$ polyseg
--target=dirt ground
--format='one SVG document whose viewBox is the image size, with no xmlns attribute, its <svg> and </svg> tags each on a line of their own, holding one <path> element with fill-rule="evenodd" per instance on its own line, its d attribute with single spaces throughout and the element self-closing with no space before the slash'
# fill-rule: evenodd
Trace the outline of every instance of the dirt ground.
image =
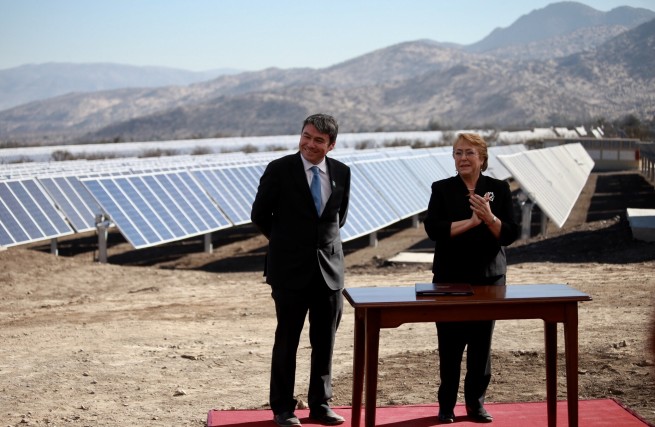
<svg viewBox="0 0 655 427">
<path fill-rule="evenodd" d="M 0 426 L 204 426 L 209 409 L 267 408 L 270 355 L 275 324 L 273 303 L 261 273 L 266 241 L 249 226 L 214 234 L 214 253 L 204 253 L 201 238 L 135 251 L 115 232 L 110 237 L 109 264 L 94 263 L 98 244 L 94 235 L 59 241 L 59 257 L 48 254 L 49 244 L 10 248 L 0 254 Z M 637 173 L 592 174 L 567 224 L 560 231 L 551 227 L 546 235 L 515 243 L 509 249 L 509 284 L 566 283 L 592 296 L 594 301 L 582 303 L 579 309 L 579 395 L 580 399 L 615 398 L 651 423 L 655 423 L 655 369 L 649 343 L 655 293 L 655 244 L 634 240 L 625 217 L 625 207 L 655 208 L 654 188 Z M 396 329 L 382 331 L 378 405 L 435 403 L 438 384 L 438 357 L 434 324 L 406 324 Z M 542 321 L 498 321 L 493 344 L 493 376 L 487 397 L 488 402 L 539 401 L 546 400 Z M 347 243 L 347 287 L 374 286 L 408 286 L 431 279 L 430 264 L 397 264 L 387 261 L 400 251 L 423 251 L 431 248 L 422 227 L 414 228 L 407 222 L 380 233 L 378 247 L 369 247 L 367 238 Z M 353 309 L 347 305 L 339 331 L 334 364 L 334 406 L 350 405 L 353 349 Z M 310 350 L 305 330 L 300 347 L 296 390 L 299 398 L 305 400 Z M 566 397 L 563 369 L 563 332 L 559 327 L 559 399 Z"/>
</svg>

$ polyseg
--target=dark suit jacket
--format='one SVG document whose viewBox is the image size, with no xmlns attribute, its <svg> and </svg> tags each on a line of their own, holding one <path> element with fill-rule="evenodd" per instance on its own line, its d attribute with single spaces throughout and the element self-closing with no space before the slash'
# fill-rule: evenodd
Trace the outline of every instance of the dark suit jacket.
<svg viewBox="0 0 655 427">
<path fill-rule="evenodd" d="M 496 239 L 484 223 L 455 237 L 450 236 L 451 222 L 468 219 L 473 215 L 470 207 L 467 188 L 461 177 L 455 176 L 432 183 L 432 192 L 424 224 L 428 237 L 435 241 L 435 252 L 432 270 L 437 281 L 450 281 L 487 282 L 483 279 L 506 274 L 506 259 L 504 246 L 509 245 L 517 239 L 520 229 L 514 217 L 512 197 L 508 183 L 480 174 L 475 190 L 476 194 L 483 195 L 488 192 L 494 192 L 494 200 L 490 202 L 491 211 L 502 221 L 500 239 Z"/>
<path fill-rule="evenodd" d="M 334 290 L 342 289 L 344 285 L 344 258 L 339 230 L 345 223 L 348 210 L 350 187 L 350 168 L 339 161 L 326 157 L 327 167 L 332 188 L 332 192 L 319 219 L 312 198 L 300 153 L 291 154 L 270 162 L 261 178 L 257 194 L 251 210 L 251 220 L 269 240 L 269 245 L 265 270 L 266 280 L 273 288 L 299 289 L 309 285 L 315 279 L 317 268 L 328 287 Z"/>
</svg>

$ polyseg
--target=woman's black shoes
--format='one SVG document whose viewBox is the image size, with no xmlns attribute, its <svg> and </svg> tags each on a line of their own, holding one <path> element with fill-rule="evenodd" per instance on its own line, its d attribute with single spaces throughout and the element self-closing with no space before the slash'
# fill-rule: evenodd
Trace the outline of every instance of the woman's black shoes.
<svg viewBox="0 0 655 427">
<path fill-rule="evenodd" d="M 468 417 L 477 422 L 484 423 L 489 423 L 493 421 L 493 416 L 486 411 L 484 407 L 480 407 L 475 409 L 468 407 L 466 409 Z"/>
<path fill-rule="evenodd" d="M 438 419 L 440 423 L 454 423 L 455 416 L 453 412 L 442 412 L 440 411 L 438 415 Z"/>
</svg>

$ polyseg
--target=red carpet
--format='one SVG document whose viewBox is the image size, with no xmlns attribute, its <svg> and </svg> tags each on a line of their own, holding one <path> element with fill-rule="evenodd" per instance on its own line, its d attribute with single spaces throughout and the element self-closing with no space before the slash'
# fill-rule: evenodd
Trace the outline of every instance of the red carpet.
<svg viewBox="0 0 655 427">
<path fill-rule="evenodd" d="M 652 426 L 612 399 L 601 400 L 580 400 L 579 405 L 579 427 L 637 427 Z M 535 402 L 533 403 L 489 403 L 485 405 L 488 410 L 494 417 L 493 427 L 530 427 L 547 426 L 546 402 Z M 376 412 L 376 426 L 397 427 L 426 427 L 438 425 L 436 417 L 439 406 L 435 405 L 416 405 L 385 407 L 379 407 Z M 272 412 L 268 410 L 239 410 L 231 411 L 209 410 L 206 427 L 278 427 L 272 420 Z M 455 409 L 456 418 L 453 427 L 478 426 L 482 424 L 472 422 L 466 417 L 464 407 L 459 405 Z M 557 408 L 557 426 L 568 426 L 566 401 L 559 401 Z M 308 418 L 308 410 L 297 410 L 296 414 L 304 426 L 315 426 L 320 425 Z M 341 427 L 350 427 L 350 407 L 342 407 L 335 410 L 347 419 Z M 364 416 L 362 408 L 362 426 Z"/>
</svg>

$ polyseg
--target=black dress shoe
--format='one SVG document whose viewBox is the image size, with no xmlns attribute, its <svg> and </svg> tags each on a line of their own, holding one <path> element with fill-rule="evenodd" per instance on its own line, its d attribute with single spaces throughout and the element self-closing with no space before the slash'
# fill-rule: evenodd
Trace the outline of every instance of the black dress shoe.
<svg viewBox="0 0 655 427">
<path fill-rule="evenodd" d="M 476 409 L 466 407 L 468 417 L 477 422 L 484 423 L 489 423 L 493 421 L 493 416 L 486 411 L 484 407 L 480 407 Z"/>
<path fill-rule="evenodd" d="M 442 412 L 440 411 L 438 415 L 438 419 L 440 423 L 454 423 L 455 416 L 453 412 Z"/>
<path fill-rule="evenodd" d="M 274 420 L 276 424 L 282 427 L 297 426 L 301 426 L 300 422 L 296 415 L 292 412 L 285 412 L 274 415 Z"/>
<path fill-rule="evenodd" d="M 331 409 L 328 408 L 326 411 L 319 413 L 310 411 L 309 418 L 318 422 L 324 425 L 338 425 L 345 422 L 345 418 L 337 414 Z"/>
</svg>

